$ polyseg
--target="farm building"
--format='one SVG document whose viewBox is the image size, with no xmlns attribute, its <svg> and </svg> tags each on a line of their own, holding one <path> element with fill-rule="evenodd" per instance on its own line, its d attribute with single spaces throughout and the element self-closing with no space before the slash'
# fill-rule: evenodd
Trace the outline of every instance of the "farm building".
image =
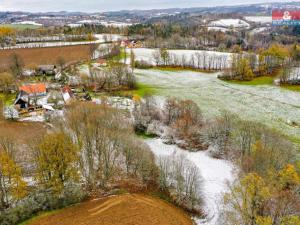
<svg viewBox="0 0 300 225">
<path fill-rule="evenodd" d="M 26 85 L 19 87 L 19 92 L 14 103 L 14 105 L 19 106 L 17 107 L 21 109 L 28 108 L 28 106 L 32 104 L 32 102 L 33 100 L 36 105 L 38 101 L 38 99 L 45 97 L 47 94 L 46 85 L 44 84 L 28 84 L 30 85 Z"/>
<path fill-rule="evenodd" d="M 63 99 L 66 104 L 70 103 L 75 96 L 74 95 L 70 87 L 66 86 L 62 89 L 62 93 Z"/>
</svg>

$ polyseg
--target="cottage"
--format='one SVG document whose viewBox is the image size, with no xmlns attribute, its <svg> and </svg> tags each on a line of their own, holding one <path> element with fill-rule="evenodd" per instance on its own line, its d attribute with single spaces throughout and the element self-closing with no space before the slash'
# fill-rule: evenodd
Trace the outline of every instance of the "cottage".
<svg viewBox="0 0 300 225">
<path fill-rule="evenodd" d="M 62 95 L 65 103 L 67 104 L 71 102 L 71 101 L 74 97 L 74 95 L 70 87 L 69 86 L 65 86 L 62 90 Z"/>
<path fill-rule="evenodd" d="M 56 66 L 54 65 L 40 65 L 39 67 L 38 65 L 37 74 L 42 75 L 55 75 L 57 72 Z"/>
<path fill-rule="evenodd" d="M 15 101 L 14 104 L 17 106 L 21 109 L 28 108 L 32 103 L 33 100 L 36 105 L 38 103 L 38 99 L 46 96 L 47 95 L 46 86 L 45 84 L 28 84 L 30 85 L 26 85 L 19 87 L 19 92 Z"/>
</svg>

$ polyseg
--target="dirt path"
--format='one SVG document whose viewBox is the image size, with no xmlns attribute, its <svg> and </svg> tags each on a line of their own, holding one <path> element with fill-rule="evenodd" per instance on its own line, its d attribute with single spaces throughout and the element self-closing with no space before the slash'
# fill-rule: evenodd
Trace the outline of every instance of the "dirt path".
<svg viewBox="0 0 300 225">
<path fill-rule="evenodd" d="M 193 224 L 190 218 L 181 210 L 159 199 L 145 195 L 133 194 L 126 194 L 128 195 L 115 196 L 103 199 L 86 202 L 73 207 L 67 208 L 52 215 L 40 218 L 29 224 L 30 225 L 191 225 Z"/>
</svg>

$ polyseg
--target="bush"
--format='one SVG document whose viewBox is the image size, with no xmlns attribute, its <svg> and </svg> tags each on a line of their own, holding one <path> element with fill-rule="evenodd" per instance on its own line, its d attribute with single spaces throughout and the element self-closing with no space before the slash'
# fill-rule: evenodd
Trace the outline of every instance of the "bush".
<svg viewBox="0 0 300 225">
<path fill-rule="evenodd" d="M 153 67 L 152 65 L 151 65 L 147 62 L 143 60 L 137 60 L 139 61 L 135 61 L 135 67 L 139 69 L 149 69 Z"/>
<path fill-rule="evenodd" d="M 36 215 L 40 212 L 53 210 L 63 208 L 70 205 L 80 202 L 86 197 L 84 193 L 79 186 L 69 185 L 65 190 L 65 191 L 61 196 L 53 195 L 52 191 L 48 190 L 47 191 L 43 190 L 39 190 L 35 192 L 30 194 L 27 198 L 19 202 L 16 206 L 6 210 L 0 212 L 0 225 L 15 225 L 32 217 Z"/>
</svg>

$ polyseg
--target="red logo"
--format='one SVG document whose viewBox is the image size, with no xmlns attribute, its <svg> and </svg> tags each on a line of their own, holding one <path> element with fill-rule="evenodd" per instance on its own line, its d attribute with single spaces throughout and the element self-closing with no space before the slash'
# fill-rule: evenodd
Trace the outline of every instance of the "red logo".
<svg viewBox="0 0 300 225">
<path fill-rule="evenodd" d="M 272 20 L 280 20 L 284 21 L 299 20 L 300 22 L 300 10 L 273 10 L 272 13 Z"/>
</svg>

